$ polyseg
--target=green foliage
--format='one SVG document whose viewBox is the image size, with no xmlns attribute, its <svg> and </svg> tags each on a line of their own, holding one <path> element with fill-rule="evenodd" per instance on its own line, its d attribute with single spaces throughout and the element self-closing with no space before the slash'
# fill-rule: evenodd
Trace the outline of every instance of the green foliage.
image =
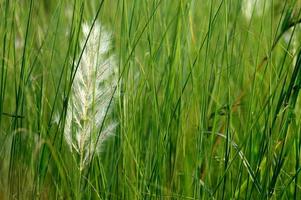
<svg viewBox="0 0 301 200">
<path fill-rule="evenodd" d="M 247 11 L 254 14 L 249 18 L 245 16 L 245 1 L 235 0 L 114 0 L 90 0 L 18 1 L 0 0 L 0 199 L 269 199 L 299 199 L 301 195 L 300 177 L 301 121 L 301 107 L 299 95 L 301 86 L 300 13 L 300 0 L 257 0 L 264 9 Z M 78 167 L 79 156 L 71 152 L 64 139 L 64 130 L 71 87 L 81 53 L 82 25 L 85 21 L 91 24 L 99 22 L 112 32 L 113 50 L 118 68 L 118 86 L 112 108 L 114 121 L 118 123 L 115 135 L 106 142 L 101 154 L 95 156 L 83 173 Z"/>
</svg>

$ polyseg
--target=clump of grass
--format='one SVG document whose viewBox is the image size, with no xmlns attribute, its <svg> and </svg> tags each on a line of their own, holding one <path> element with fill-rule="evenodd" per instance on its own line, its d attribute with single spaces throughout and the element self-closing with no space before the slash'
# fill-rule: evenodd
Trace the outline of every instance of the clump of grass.
<svg viewBox="0 0 301 200">
<path fill-rule="evenodd" d="M 10 198 L 25 199 L 195 199 L 298 199 L 300 195 L 300 165 L 301 145 L 300 132 L 301 128 L 300 113 L 301 58 L 300 47 L 300 0 L 249 0 L 235 1 L 223 0 L 205 1 L 199 0 L 165 1 L 161 0 L 143 1 L 134 0 L 102 1 L 93 0 L 85 1 L 31 1 L 22 3 L 6 0 L 0 0 L 0 62 L 0 109 L 2 113 L 0 119 L 0 199 L 9 192 Z M 117 65 L 118 69 L 118 91 L 121 95 L 115 96 Z M 114 31 L 109 32 L 99 23 L 100 19 Z M 111 55 L 113 45 L 118 50 L 115 57 Z M 98 156 L 106 143 L 105 153 Z M 107 141 L 111 135 L 116 135 L 113 140 Z M 58 116 L 54 121 L 53 114 L 59 112 Z M 92 19 L 93 23 L 82 23 Z M 114 45 L 110 42 L 114 36 Z"/>
</svg>

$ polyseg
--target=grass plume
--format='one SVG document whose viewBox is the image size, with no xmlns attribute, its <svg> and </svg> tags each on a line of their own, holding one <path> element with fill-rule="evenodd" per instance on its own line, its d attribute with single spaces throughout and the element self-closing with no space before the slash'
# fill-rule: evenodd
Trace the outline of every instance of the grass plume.
<svg viewBox="0 0 301 200">
<path fill-rule="evenodd" d="M 105 30 L 103 26 L 97 23 L 92 27 L 91 35 L 88 34 L 91 28 L 89 24 L 85 23 L 82 25 L 83 39 L 81 43 L 81 47 L 84 48 L 84 42 L 88 40 L 84 50 L 83 51 L 83 56 L 79 62 L 79 66 L 72 86 L 72 90 L 70 102 L 68 106 L 65 127 L 65 139 L 71 150 L 77 152 L 80 156 L 80 170 L 83 170 L 86 165 L 91 162 L 92 154 L 100 152 L 104 142 L 108 137 L 112 135 L 115 127 L 115 122 L 111 122 L 105 129 L 100 131 L 102 123 L 105 119 L 107 109 L 110 103 L 117 82 L 115 76 L 114 77 L 116 67 L 113 56 L 109 54 L 111 39 L 110 33 Z M 101 134 L 98 141 L 98 134 Z"/>
</svg>

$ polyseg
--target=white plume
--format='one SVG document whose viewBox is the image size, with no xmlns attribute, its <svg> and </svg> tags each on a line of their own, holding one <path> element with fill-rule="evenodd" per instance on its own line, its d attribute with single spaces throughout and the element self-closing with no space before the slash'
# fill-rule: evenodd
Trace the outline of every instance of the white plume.
<svg viewBox="0 0 301 200">
<path fill-rule="evenodd" d="M 114 90 L 117 84 L 116 72 L 117 68 L 112 55 L 107 55 L 110 49 L 111 39 L 110 33 L 107 32 L 99 23 L 95 23 L 90 35 L 89 34 L 91 26 L 86 23 L 82 25 L 83 37 L 81 44 L 81 49 L 85 48 L 76 73 L 72 87 L 69 104 L 67 110 L 65 129 L 64 133 L 66 142 L 72 151 L 76 151 L 80 156 L 80 168 L 81 170 L 90 162 L 94 153 L 99 153 L 106 139 L 113 134 L 116 124 L 115 122 L 106 123 L 106 126 L 100 131 L 103 122 L 107 111 L 108 107 L 114 94 Z M 84 48 L 84 44 L 87 39 L 87 43 Z M 107 114 L 110 114 L 110 109 Z"/>
<path fill-rule="evenodd" d="M 243 0 L 242 3 L 242 11 L 246 19 L 249 21 L 251 20 L 253 14 L 254 12 L 254 16 L 259 17 L 263 15 L 266 10 L 270 7 L 271 1 L 269 0 Z"/>
</svg>

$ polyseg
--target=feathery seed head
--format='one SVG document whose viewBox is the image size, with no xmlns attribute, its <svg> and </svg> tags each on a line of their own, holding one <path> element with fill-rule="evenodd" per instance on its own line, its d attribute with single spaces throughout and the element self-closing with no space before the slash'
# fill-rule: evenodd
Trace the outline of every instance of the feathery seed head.
<svg viewBox="0 0 301 200">
<path fill-rule="evenodd" d="M 65 129 L 65 140 L 72 151 L 76 151 L 81 156 L 80 168 L 81 170 L 90 162 L 94 153 L 99 153 L 104 142 L 107 138 L 113 134 L 116 124 L 115 122 L 111 122 L 104 128 L 100 131 L 103 121 L 108 113 L 107 110 L 110 105 L 111 100 L 114 94 L 114 90 L 117 84 L 115 73 L 117 69 L 112 55 L 108 55 L 110 48 L 111 35 L 99 23 L 95 23 L 89 36 L 91 26 L 86 23 L 82 25 L 83 39 L 81 42 L 81 48 L 84 48 L 85 41 L 87 41 L 82 57 L 78 64 L 79 66 L 75 76 L 70 97 L 70 99 L 67 111 Z"/>
<path fill-rule="evenodd" d="M 242 3 L 242 10 L 244 17 L 248 20 L 246 21 L 250 21 L 252 17 L 252 15 L 257 16 L 262 16 L 265 12 L 270 6 L 270 1 L 256 0 L 243 0 Z"/>
</svg>

